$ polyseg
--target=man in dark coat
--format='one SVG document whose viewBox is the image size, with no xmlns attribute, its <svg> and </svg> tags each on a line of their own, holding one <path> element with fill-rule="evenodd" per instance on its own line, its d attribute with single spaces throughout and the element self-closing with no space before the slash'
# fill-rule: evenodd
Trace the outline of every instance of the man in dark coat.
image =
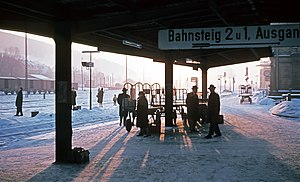
<svg viewBox="0 0 300 182">
<path fill-rule="evenodd" d="M 21 86 L 19 91 L 18 91 L 15 104 L 17 108 L 16 115 L 14 116 L 19 116 L 19 112 L 21 117 L 22 116 L 23 116 L 22 108 L 23 98 L 22 88 Z"/>
<path fill-rule="evenodd" d="M 140 93 L 139 91 L 139 96 L 137 102 L 137 124 L 136 126 L 141 128 L 139 134 L 136 136 L 142 136 L 146 137 L 150 135 L 149 133 L 148 118 L 148 102 L 143 91 L 141 91 Z"/>
<path fill-rule="evenodd" d="M 124 110 L 124 107 L 123 109 L 122 105 L 124 98 L 130 98 L 130 97 L 127 93 L 126 95 L 127 89 L 124 87 L 122 90 L 123 93 L 120 93 L 118 96 L 117 101 L 119 105 L 119 109 L 120 123 L 120 127 L 122 123 L 122 119 L 124 120 L 123 123 L 124 127 L 125 126 L 125 122 L 128 115 L 128 111 Z"/>
<path fill-rule="evenodd" d="M 103 88 L 100 89 L 99 87 L 97 97 L 98 97 L 97 101 L 99 104 L 99 106 L 103 106 L 102 105 L 103 100 L 104 92 Z"/>
<path fill-rule="evenodd" d="M 74 88 L 75 87 L 72 87 L 71 96 L 72 109 L 74 109 L 76 105 L 76 100 L 77 94 Z"/>
<path fill-rule="evenodd" d="M 186 101 L 187 107 L 187 114 L 189 126 L 191 132 L 197 131 L 195 130 L 196 122 L 200 119 L 199 116 L 199 101 L 197 93 L 197 86 L 193 86 L 192 88 L 192 92 L 188 93 Z"/>
<path fill-rule="evenodd" d="M 207 119 L 210 123 L 210 125 L 209 134 L 204 138 L 209 139 L 213 137 L 211 136 L 215 133 L 214 137 L 220 137 L 221 135 L 221 133 L 218 124 L 220 108 L 220 99 L 219 95 L 215 92 L 215 87 L 214 85 L 210 85 L 209 89 L 211 93 L 210 93 L 208 101 L 207 118 Z"/>
</svg>

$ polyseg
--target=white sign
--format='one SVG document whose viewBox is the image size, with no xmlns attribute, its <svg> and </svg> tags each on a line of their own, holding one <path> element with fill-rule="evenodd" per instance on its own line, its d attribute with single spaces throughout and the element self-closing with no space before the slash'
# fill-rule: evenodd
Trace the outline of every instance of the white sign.
<svg viewBox="0 0 300 182">
<path fill-rule="evenodd" d="M 258 47 L 281 46 L 300 46 L 300 24 L 285 24 L 283 25 L 277 25 L 255 26 L 231 27 L 222 27 L 204 28 L 182 29 L 174 29 L 160 30 L 158 33 L 158 45 L 159 49 L 164 50 L 191 49 L 199 49 L 222 48 L 247 48 Z"/>
</svg>

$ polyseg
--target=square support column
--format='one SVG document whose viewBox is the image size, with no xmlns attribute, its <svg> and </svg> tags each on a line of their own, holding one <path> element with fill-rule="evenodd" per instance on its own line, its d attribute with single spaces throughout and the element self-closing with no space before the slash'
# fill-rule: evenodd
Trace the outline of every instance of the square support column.
<svg viewBox="0 0 300 182">
<path fill-rule="evenodd" d="M 165 126 L 173 126 L 172 118 L 173 106 L 173 60 L 169 60 L 165 61 L 165 98 Z"/>
<path fill-rule="evenodd" d="M 68 154 L 71 150 L 72 144 L 72 137 L 71 108 L 71 33 L 68 24 L 60 22 L 56 24 L 55 31 L 54 39 L 56 44 L 56 60 L 55 64 L 56 88 L 56 97 L 55 124 L 56 134 L 55 138 L 56 146 L 56 160 L 55 162 L 59 163 L 63 163 L 68 162 Z"/>
<path fill-rule="evenodd" d="M 207 88 L 208 90 L 207 81 L 207 70 L 209 69 L 205 68 L 201 68 L 202 72 L 202 98 L 205 99 L 207 98 Z"/>
</svg>

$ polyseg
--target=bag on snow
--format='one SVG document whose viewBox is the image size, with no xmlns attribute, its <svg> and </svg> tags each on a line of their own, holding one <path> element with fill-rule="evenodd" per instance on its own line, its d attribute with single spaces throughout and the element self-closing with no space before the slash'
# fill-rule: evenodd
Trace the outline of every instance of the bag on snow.
<svg viewBox="0 0 300 182">
<path fill-rule="evenodd" d="M 70 154 L 70 162 L 75 163 L 84 163 L 89 161 L 89 156 L 90 152 L 81 147 L 76 147 L 73 149 L 72 150 Z"/>
</svg>

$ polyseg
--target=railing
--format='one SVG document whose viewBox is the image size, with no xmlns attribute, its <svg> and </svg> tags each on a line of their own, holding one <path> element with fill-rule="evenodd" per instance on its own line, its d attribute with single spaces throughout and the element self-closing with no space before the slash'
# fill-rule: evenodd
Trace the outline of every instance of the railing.
<svg viewBox="0 0 300 182">
<path fill-rule="evenodd" d="M 124 87 L 128 89 L 130 97 L 135 100 L 136 100 L 139 92 L 142 91 L 144 92 L 150 106 L 155 107 L 164 106 L 165 104 L 165 89 L 162 87 L 157 83 L 155 83 L 151 85 L 147 83 L 144 83 L 138 82 L 134 84 L 128 82 L 124 84 Z M 173 92 L 173 104 L 174 106 L 179 105 L 186 105 L 185 100 L 186 102 L 187 94 L 187 90 L 185 89 L 175 89 L 174 87 Z"/>
</svg>

